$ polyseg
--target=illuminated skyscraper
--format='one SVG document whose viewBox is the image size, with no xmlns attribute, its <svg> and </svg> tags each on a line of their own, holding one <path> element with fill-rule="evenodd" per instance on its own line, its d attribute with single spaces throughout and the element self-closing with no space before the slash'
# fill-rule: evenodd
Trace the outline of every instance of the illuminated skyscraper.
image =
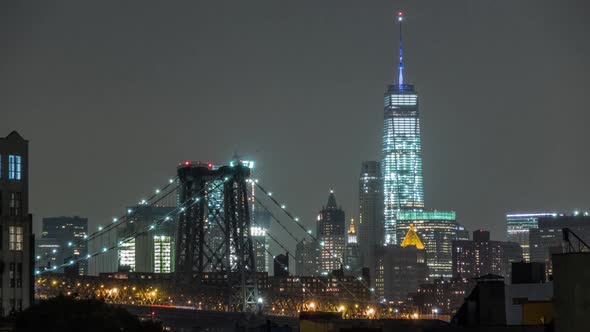
<svg viewBox="0 0 590 332">
<path fill-rule="evenodd" d="M 251 236 L 253 241 L 256 269 L 259 272 L 269 272 L 270 268 L 270 255 L 268 254 L 269 248 L 269 244 L 267 232 L 269 231 L 272 217 L 268 211 L 261 209 L 258 206 L 252 209 L 252 215 Z M 257 204 L 252 205 L 256 206 Z"/>
<path fill-rule="evenodd" d="M 352 218 L 347 232 L 346 244 L 345 257 L 344 261 L 345 263 L 345 270 L 349 273 L 360 274 L 362 266 L 361 263 L 361 258 L 357 233 L 354 222 Z"/>
<path fill-rule="evenodd" d="M 396 215 L 398 211 L 421 211 L 424 207 L 421 138 L 418 105 L 418 96 L 413 85 L 404 83 L 403 74 L 404 69 L 402 51 L 402 25 L 403 17 L 400 11 L 397 17 L 400 26 L 400 35 L 398 77 L 398 84 L 389 85 L 384 100 L 384 121 L 382 173 L 383 177 L 384 205 L 385 235 L 385 244 L 398 244 L 396 233 Z"/>
<path fill-rule="evenodd" d="M 523 251 L 523 259 L 528 262 L 530 261 L 530 256 L 529 237 L 530 229 L 538 229 L 538 219 L 544 217 L 550 217 L 556 215 L 555 213 L 520 213 L 516 214 L 506 214 L 507 228 L 507 240 L 511 242 L 515 242 L 519 244 Z"/>
<path fill-rule="evenodd" d="M 320 243 L 321 250 L 320 269 L 323 274 L 331 273 L 333 270 L 340 269 L 344 260 L 345 242 L 345 212 L 337 206 L 336 199 L 332 190 L 330 193 L 327 204 L 319 213 L 318 218 L 317 231 Z"/>
<path fill-rule="evenodd" d="M 67 217 L 55 217 L 43 218 L 42 223 L 42 239 L 55 239 L 60 248 L 61 248 L 56 255 L 42 255 L 38 252 L 37 255 L 41 255 L 40 263 L 46 266 L 49 264 L 54 265 L 59 265 L 72 259 L 79 259 L 87 254 L 86 244 L 83 240 L 88 231 L 88 219 L 79 217 Z M 79 271 L 77 272 L 81 275 L 87 274 L 87 261 L 83 260 L 78 263 Z M 53 262 L 46 262 L 45 259 L 56 260 Z M 46 243 L 52 240 L 45 240 Z"/>
<path fill-rule="evenodd" d="M 141 205 L 138 205 L 128 208 L 128 214 L 129 222 L 119 227 L 118 232 L 118 236 L 121 243 L 118 247 L 118 264 L 119 268 L 127 269 L 137 272 L 169 273 L 174 271 L 174 243 L 176 236 L 177 221 L 173 213 L 174 207 L 168 207 Z M 152 223 L 163 220 L 166 216 L 170 216 L 171 221 L 163 222 L 151 232 L 146 232 L 135 237 L 132 236 L 144 230 Z"/>
<path fill-rule="evenodd" d="M 457 234 L 456 215 L 454 211 L 425 210 L 427 211 L 399 211 L 397 215 L 398 226 L 397 229 L 397 238 L 402 239 L 408 233 L 412 225 L 425 246 L 430 278 L 436 278 L 440 277 L 449 278 L 452 276 L 452 246 Z"/>
</svg>

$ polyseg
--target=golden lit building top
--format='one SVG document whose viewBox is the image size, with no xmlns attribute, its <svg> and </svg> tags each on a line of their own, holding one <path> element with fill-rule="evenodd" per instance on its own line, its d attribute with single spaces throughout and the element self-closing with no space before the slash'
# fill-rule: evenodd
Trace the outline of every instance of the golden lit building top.
<svg viewBox="0 0 590 332">
<path fill-rule="evenodd" d="M 425 249 L 424 245 L 417 234 L 414 229 L 414 225 L 412 224 L 411 223 L 408 231 L 404 239 L 401 244 L 401 247 L 411 246 L 415 246 L 418 249 Z"/>
<path fill-rule="evenodd" d="M 348 230 L 348 234 L 356 234 L 354 222 L 354 219 L 351 219 L 350 225 Z"/>
</svg>

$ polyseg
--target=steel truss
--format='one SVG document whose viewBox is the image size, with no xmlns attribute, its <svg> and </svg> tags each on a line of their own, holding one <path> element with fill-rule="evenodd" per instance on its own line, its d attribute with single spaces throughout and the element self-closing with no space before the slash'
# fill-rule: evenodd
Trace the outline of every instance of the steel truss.
<svg viewBox="0 0 590 332">
<path fill-rule="evenodd" d="M 223 293 L 226 310 L 233 311 L 257 311 L 258 293 L 255 262 L 252 240 L 250 236 L 250 217 L 247 181 L 251 170 L 239 162 L 237 165 L 214 168 L 209 165 L 194 164 L 184 165 L 178 168 L 179 188 L 179 204 L 188 207 L 179 215 L 178 234 L 176 244 L 176 259 L 175 277 L 177 285 L 185 289 L 193 289 L 208 285 L 208 272 L 219 272 L 226 283 Z"/>
</svg>

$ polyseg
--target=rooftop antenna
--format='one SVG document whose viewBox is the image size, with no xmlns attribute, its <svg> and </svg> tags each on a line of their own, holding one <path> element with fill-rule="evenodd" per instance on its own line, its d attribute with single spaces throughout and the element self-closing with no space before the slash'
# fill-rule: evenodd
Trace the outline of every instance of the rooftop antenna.
<svg viewBox="0 0 590 332">
<path fill-rule="evenodd" d="M 400 87 L 400 89 L 402 89 L 403 81 L 403 71 L 404 67 L 403 62 L 403 54 L 402 45 L 403 47 L 402 32 L 403 13 L 402 11 L 398 11 L 397 16 L 397 20 L 399 23 L 399 57 L 398 78 L 398 83 Z"/>
</svg>

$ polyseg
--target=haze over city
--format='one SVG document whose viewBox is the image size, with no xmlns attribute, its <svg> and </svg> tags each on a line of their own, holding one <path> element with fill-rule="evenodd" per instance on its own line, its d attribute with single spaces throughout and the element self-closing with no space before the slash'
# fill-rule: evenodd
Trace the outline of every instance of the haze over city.
<svg viewBox="0 0 590 332">
<path fill-rule="evenodd" d="M 0 131 L 7 132 L 15 127 L 31 141 L 31 205 L 37 228 L 41 215 L 86 215 L 94 227 L 140 199 L 175 172 L 176 162 L 187 160 L 228 161 L 235 152 L 255 160 L 259 177 L 311 225 L 332 187 L 348 218 L 357 216 L 358 175 L 361 161 L 381 159 L 382 97 L 385 86 L 394 81 L 397 31 L 392 24 L 393 7 L 406 11 L 406 80 L 416 85 L 421 97 L 425 200 L 429 206 L 457 211 L 457 219 L 469 228 L 490 228 L 493 237 L 502 238 L 506 211 L 546 209 L 564 212 L 588 207 L 587 187 L 590 158 L 584 151 L 589 138 L 584 126 L 590 119 L 584 101 L 589 52 L 587 6 L 582 0 L 564 6 L 554 1 L 521 1 L 512 3 L 455 1 L 436 2 L 404 1 L 336 1 L 183 3 L 173 5 L 157 3 L 107 3 L 39 3 L 5 2 L 1 4 L 0 105 L 3 115 Z"/>
</svg>

